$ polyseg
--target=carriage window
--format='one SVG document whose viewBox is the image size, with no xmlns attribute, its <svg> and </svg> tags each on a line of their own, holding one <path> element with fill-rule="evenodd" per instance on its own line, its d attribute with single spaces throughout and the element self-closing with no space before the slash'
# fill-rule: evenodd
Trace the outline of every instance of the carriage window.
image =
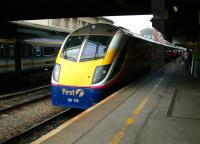
<svg viewBox="0 0 200 144">
<path fill-rule="evenodd" d="M 36 46 L 38 47 L 36 47 L 36 53 L 35 51 L 36 55 L 37 56 L 41 56 L 41 47 Z"/>
<path fill-rule="evenodd" d="M 56 48 L 54 47 L 45 47 L 43 48 L 44 54 L 44 56 L 47 56 L 56 55 Z"/>
</svg>

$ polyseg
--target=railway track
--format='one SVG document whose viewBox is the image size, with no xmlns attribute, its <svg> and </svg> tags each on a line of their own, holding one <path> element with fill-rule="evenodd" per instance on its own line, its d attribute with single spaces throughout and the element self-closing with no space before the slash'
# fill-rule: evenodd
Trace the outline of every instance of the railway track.
<svg viewBox="0 0 200 144">
<path fill-rule="evenodd" d="M 14 136 L 10 137 L 10 138 L 5 140 L 1 142 L 0 143 L 3 144 L 23 144 L 30 143 L 43 135 L 54 129 L 58 126 L 70 119 L 78 114 L 82 112 L 82 110 L 68 109 L 66 109 L 55 115 L 47 119 L 23 131 Z"/>
<path fill-rule="evenodd" d="M 44 86 L 29 90 L 15 93 L 3 95 L 0 95 L 0 113 L 6 112 L 14 109 L 27 104 L 40 100 L 45 98 L 50 97 L 50 85 L 45 85 L 47 86 Z"/>
<path fill-rule="evenodd" d="M 49 114 L 49 116 L 40 116 L 44 118 L 38 118 L 34 116 L 34 119 L 30 125 L 25 119 L 25 125 L 27 125 L 23 127 L 23 126 L 19 129 L 12 129 L 15 131 L 9 131 L 5 126 L 2 131 L 8 132 L 3 138 L 1 134 L 1 137 L 0 144 L 15 143 L 22 143 L 22 144 L 26 143 L 30 143 L 38 138 L 44 134 L 45 134 L 68 120 L 77 114 L 81 112 L 80 110 L 63 109 L 59 109 L 55 114 Z M 27 111 L 23 108 L 26 108 L 34 104 L 41 103 L 43 100 L 46 101 L 50 98 L 50 86 L 48 85 L 49 86 L 45 86 L 30 90 L 11 94 L 4 95 L 0 95 L 0 116 L 5 117 L 10 116 L 19 112 L 20 114 L 23 110 Z M 7 124 L 12 126 L 12 122 Z M 29 117 L 33 118 L 31 115 Z M 22 121 L 24 121 L 23 119 L 22 117 Z M 18 125 L 20 125 L 19 122 Z M 47 104 L 46 102 L 44 103 Z M 36 119 L 41 119 L 39 120 Z"/>
</svg>

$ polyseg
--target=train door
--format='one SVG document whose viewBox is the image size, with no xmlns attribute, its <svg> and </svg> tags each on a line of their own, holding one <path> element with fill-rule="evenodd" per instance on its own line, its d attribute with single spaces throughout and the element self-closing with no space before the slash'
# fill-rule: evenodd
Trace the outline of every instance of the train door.
<svg viewBox="0 0 200 144">
<path fill-rule="evenodd" d="M 33 48 L 32 45 L 24 43 L 22 45 L 22 70 L 29 70 L 33 68 L 33 64 L 32 51 Z"/>
</svg>

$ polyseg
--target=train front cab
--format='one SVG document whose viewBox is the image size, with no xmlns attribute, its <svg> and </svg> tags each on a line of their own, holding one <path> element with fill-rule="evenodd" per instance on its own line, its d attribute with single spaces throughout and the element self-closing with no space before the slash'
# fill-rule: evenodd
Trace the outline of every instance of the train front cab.
<svg viewBox="0 0 200 144">
<path fill-rule="evenodd" d="M 52 104 L 56 106 L 61 106 L 75 108 L 86 109 L 97 103 L 101 99 L 102 93 L 104 89 L 104 80 L 116 55 L 116 48 L 109 48 L 113 41 L 112 40 L 113 36 L 117 30 L 112 27 L 104 27 L 101 25 L 93 29 L 92 26 L 88 31 L 87 26 L 83 31 L 88 34 L 77 34 L 81 31 L 76 31 L 67 38 L 62 47 L 58 55 L 56 60 L 56 64 L 53 71 L 52 78 Z M 108 34 L 109 28 L 110 30 Z"/>
</svg>

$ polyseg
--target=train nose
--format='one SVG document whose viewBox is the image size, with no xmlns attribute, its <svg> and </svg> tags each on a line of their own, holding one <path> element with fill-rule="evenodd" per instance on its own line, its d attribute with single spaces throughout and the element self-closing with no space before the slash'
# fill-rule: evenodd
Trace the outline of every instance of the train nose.
<svg viewBox="0 0 200 144">
<path fill-rule="evenodd" d="M 64 61 L 66 62 L 62 63 L 60 72 L 59 84 L 64 85 L 74 86 L 78 86 L 87 87 L 91 85 L 93 77 L 95 70 L 95 68 L 101 64 L 102 62 L 102 60 L 98 60 L 98 61 L 78 62 Z M 63 65 L 67 65 L 67 67 L 62 66 Z"/>
</svg>

